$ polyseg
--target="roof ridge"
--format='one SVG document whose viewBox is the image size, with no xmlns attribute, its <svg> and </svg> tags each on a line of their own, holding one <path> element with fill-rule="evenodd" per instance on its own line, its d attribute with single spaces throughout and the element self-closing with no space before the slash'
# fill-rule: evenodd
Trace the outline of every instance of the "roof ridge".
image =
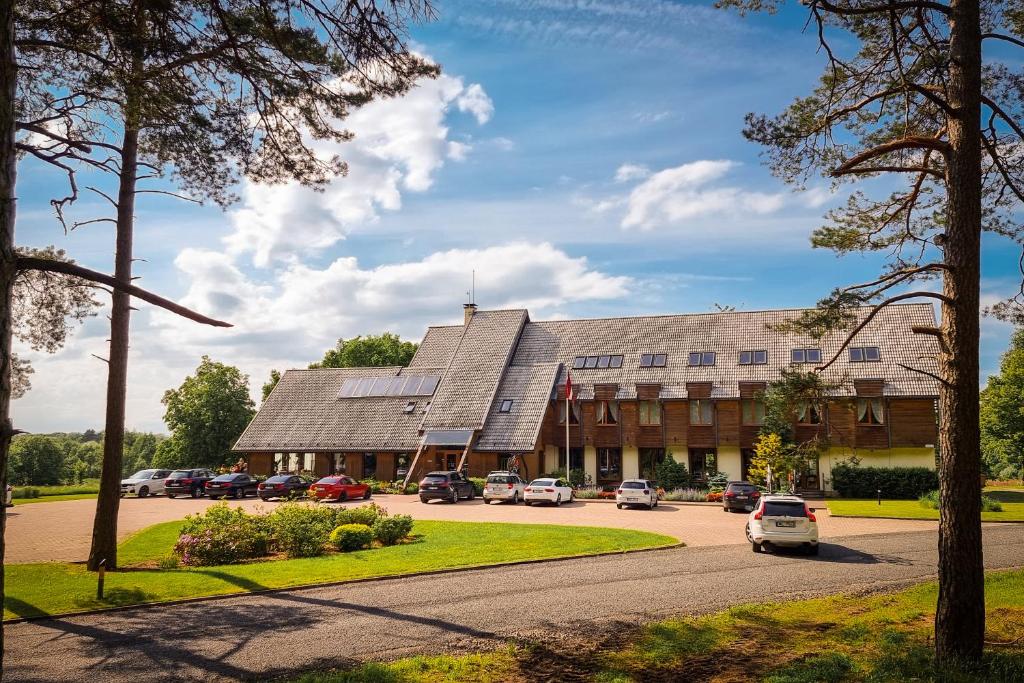
<svg viewBox="0 0 1024 683">
<path fill-rule="evenodd" d="M 710 316 L 722 315 L 727 316 L 746 314 L 775 313 L 819 310 L 814 307 L 795 307 L 791 308 L 765 309 L 734 311 L 717 311 L 686 313 L 672 313 L 626 316 L 605 316 L 589 318 L 585 317 L 543 320 L 530 320 L 528 324 L 535 324 L 601 321 L 612 320 L 629 320 Z M 921 302 L 889 304 L 886 308 L 893 307 L 918 307 L 925 306 L 934 307 L 931 303 Z M 859 306 L 854 310 L 871 310 L 875 306 Z"/>
</svg>

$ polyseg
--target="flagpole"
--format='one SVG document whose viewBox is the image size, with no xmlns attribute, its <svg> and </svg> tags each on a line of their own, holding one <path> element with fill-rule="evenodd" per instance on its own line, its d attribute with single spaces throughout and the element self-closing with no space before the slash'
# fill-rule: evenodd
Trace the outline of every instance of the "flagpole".
<svg viewBox="0 0 1024 683">
<path fill-rule="evenodd" d="M 566 479 L 569 480 L 571 457 L 570 452 L 570 439 L 569 434 L 570 432 L 569 427 L 570 421 L 569 412 L 570 408 L 569 401 L 569 394 L 567 390 L 566 395 L 566 450 Z"/>
</svg>

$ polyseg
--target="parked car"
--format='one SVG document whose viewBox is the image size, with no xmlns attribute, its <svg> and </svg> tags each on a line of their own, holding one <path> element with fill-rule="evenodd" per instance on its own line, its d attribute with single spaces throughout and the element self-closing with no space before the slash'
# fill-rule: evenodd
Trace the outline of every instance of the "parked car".
<svg viewBox="0 0 1024 683">
<path fill-rule="evenodd" d="M 751 542 L 754 553 L 760 552 L 768 546 L 802 547 L 811 555 L 818 555 L 818 530 L 813 508 L 809 508 L 804 500 L 796 496 L 786 495 L 766 495 L 761 497 L 758 506 L 750 513 L 746 528 L 747 539 Z"/>
<path fill-rule="evenodd" d="M 205 493 L 205 484 L 216 476 L 213 472 L 207 469 L 185 469 L 172 471 L 164 483 L 164 490 L 169 498 L 174 498 L 180 495 L 189 495 L 193 498 L 200 498 Z"/>
<path fill-rule="evenodd" d="M 310 489 L 317 499 L 332 499 L 340 502 L 351 499 L 361 499 L 366 500 L 370 498 L 372 493 L 371 487 L 367 484 L 361 483 L 348 476 L 329 476 L 321 479 L 312 485 Z"/>
<path fill-rule="evenodd" d="M 135 473 L 121 482 L 121 495 L 136 495 L 140 498 L 163 493 L 165 487 L 164 483 L 171 471 L 167 470 L 147 469 Z"/>
<path fill-rule="evenodd" d="M 733 481 L 728 483 L 723 495 L 723 508 L 727 513 L 735 510 L 752 511 L 761 495 L 759 490 L 756 485 L 746 481 Z"/>
<path fill-rule="evenodd" d="M 301 476 L 290 474 L 280 474 L 271 477 L 258 485 L 258 495 L 260 499 L 266 501 L 272 498 L 293 498 L 305 495 L 313 482 Z"/>
<path fill-rule="evenodd" d="M 431 500 L 440 499 L 455 503 L 464 498 L 471 500 L 475 498 L 475 485 L 460 473 L 456 471 L 437 471 L 427 473 L 419 483 L 419 496 L 422 503 L 427 503 Z"/>
<path fill-rule="evenodd" d="M 574 491 L 567 481 L 560 479 L 542 478 L 533 480 L 524 490 L 524 501 L 527 506 L 537 503 L 547 502 L 559 506 L 564 502 L 574 502 Z"/>
<path fill-rule="evenodd" d="M 224 496 L 235 498 L 243 498 L 248 495 L 257 493 L 258 482 L 246 473 L 230 473 L 217 476 L 205 484 L 206 495 L 211 499 L 216 500 Z"/>
<path fill-rule="evenodd" d="M 654 509 L 658 504 L 658 496 L 657 489 L 652 481 L 640 479 L 628 479 L 621 483 L 616 492 L 616 508 L 621 509 L 625 506 L 645 506 L 649 509 Z"/>
<path fill-rule="evenodd" d="M 483 494 L 484 501 L 488 503 L 495 500 L 500 501 L 510 502 L 514 505 L 523 499 L 525 483 L 517 474 L 506 471 L 496 471 L 488 474 L 484 487 Z"/>
</svg>

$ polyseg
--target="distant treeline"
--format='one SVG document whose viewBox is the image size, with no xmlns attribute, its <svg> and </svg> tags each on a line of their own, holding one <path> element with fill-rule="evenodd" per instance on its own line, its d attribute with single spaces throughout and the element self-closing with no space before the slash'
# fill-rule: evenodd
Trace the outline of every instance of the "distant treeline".
<svg viewBox="0 0 1024 683">
<path fill-rule="evenodd" d="M 78 484 L 86 480 L 99 478 L 103 456 L 103 433 L 91 429 L 81 433 L 58 433 L 39 435 L 20 435 L 14 438 L 10 449 L 9 470 L 9 482 L 15 486 L 40 485 Z M 122 476 L 126 477 L 139 470 L 153 466 L 159 444 L 168 437 L 159 434 L 127 431 L 125 435 Z"/>
</svg>

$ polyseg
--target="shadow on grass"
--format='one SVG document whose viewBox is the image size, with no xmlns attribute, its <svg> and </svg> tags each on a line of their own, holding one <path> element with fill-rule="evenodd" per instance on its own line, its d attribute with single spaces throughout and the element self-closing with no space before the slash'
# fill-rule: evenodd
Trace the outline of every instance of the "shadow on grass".
<svg viewBox="0 0 1024 683">
<path fill-rule="evenodd" d="M 4 597 L 4 608 L 19 617 L 30 617 L 44 615 L 48 613 L 32 604 L 31 604 L 18 599 L 8 595 Z"/>
<path fill-rule="evenodd" d="M 1005 503 L 1024 503 L 1024 491 L 997 490 L 995 491 L 989 491 L 984 494 L 987 497 Z"/>
</svg>

